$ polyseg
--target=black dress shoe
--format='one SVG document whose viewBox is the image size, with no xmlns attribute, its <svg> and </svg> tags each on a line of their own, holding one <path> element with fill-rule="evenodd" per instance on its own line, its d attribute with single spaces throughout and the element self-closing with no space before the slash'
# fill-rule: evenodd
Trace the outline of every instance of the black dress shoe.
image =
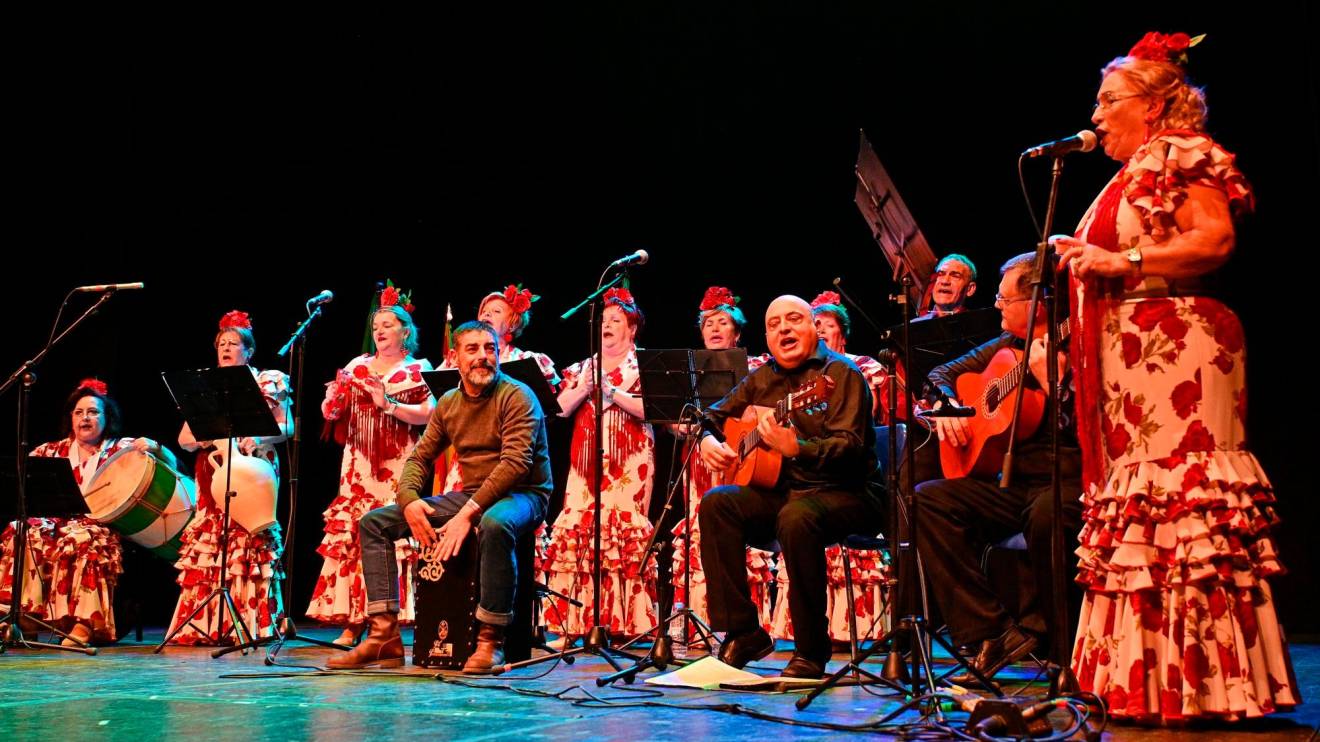
<svg viewBox="0 0 1320 742">
<path fill-rule="evenodd" d="M 988 678 L 992 678 L 1003 668 L 1028 656 L 1038 646 L 1038 640 L 1033 636 L 1024 632 L 1014 625 L 998 637 L 985 640 L 976 656 L 968 663 Z M 981 682 L 968 672 L 948 677 L 948 681 L 957 685 L 968 687 L 981 687 Z"/>
<path fill-rule="evenodd" d="M 815 662 L 795 653 L 781 673 L 785 677 L 808 679 L 821 679 L 824 675 L 824 664 Z"/>
<path fill-rule="evenodd" d="M 749 663 L 761 659 L 773 652 L 775 647 L 774 639 L 763 629 L 759 627 L 751 631 L 734 635 L 726 636 L 719 653 L 719 660 L 729 666 L 740 669 Z"/>
</svg>

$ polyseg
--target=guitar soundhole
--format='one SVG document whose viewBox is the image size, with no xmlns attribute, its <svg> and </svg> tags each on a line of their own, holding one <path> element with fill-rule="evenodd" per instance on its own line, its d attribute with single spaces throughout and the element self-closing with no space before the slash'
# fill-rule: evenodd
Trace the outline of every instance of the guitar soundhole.
<svg viewBox="0 0 1320 742">
<path fill-rule="evenodd" d="M 1001 399 L 998 388 L 990 387 L 986 393 L 986 411 L 987 415 L 991 415 L 996 411 Z"/>
</svg>

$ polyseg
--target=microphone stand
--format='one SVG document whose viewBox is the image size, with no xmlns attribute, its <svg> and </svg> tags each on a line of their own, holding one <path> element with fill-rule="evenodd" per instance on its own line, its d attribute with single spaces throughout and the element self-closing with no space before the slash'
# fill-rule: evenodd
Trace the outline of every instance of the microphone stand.
<svg viewBox="0 0 1320 742">
<path fill-rule="evenodd" d="M 317 304 L 276 355 L 283 358 L 296 346 L 296 353 L 290 359 L 290 376 L 295 380 L 290 401 L 290 408 L 286 411 L 293 419 L 292 437 L 287 446 L 289 475 L 289 512 L 281 558 L 284 563 L 283 576 L 278 587 L 281 592 L 282 615 L 276 619 L 272 636 L 254 637 L 251 641 L 217 649 L 212 652 L 212 657 L 217 658 L 236 651 L 244 652 L 260 646 L 271 645 L 264 660 L 266 665 L 271 666 L 286 642 L 293 640 L 347 652 L 350 647 L 298 634 L 296 625 L 287 608 L 290 604 L 290 586 L 293 582 L 293 565 L 295 560 L 290 555 L 295 539 L 302 437 L 301 402 L 305 364 L 306 333 L 315 320 L 321 316 L 323 304 Z"/>
<path fill-rule="evenodd" d="M 28 427 L 31 391 L 37 377 L 33 371 L 57 344 L 112 297 L 116 292 L 112 289 L 102 292 L 99 299 L 55 338 L 54 331 L 58 326 L 59 314 L 47 344 L 31 359 L 21 364 L 0 387 L 0 397 L 17 382 L 22 382 L 17 403 L 16 480 L 16 518 L 10 607 L 8 613 L 0 618 L 0 654 L 10 645 L 34 649 L 50 649 L 96 655 L 98 650 L 49 624 L 23 612 L 23 585 L 25 574 L 25 558 L 28 550 L 27 535 L 27 465 Z M 21 625 L 25 620 L 66 640 L 74 642 L 73 646 L 27 641 Z"/>
<path fill-rule="evenodd" d="M 1080 687 L 1067 659 L 1071 645 L 1066 596 L 1066 563 L 1063 527 L 1061 476 L 1059 454 L 1060 401 L 1057 357 L 1059 310 L 1056 294 L 1060 278 L 1055 259 L 1049 255 L 1050 248 L 1047 237 L 1052 230 L 1063 163 L 1062 154 L 1054 154 L 1050 190 L 1044 223 L 1036 249 L 1032 295 L 1029 307 L 1026 345 L 1023 363 L 1029 370 L 1031 348 L 1039 302 L 1044 301 L 1047 315 L 1046 346 L 1048 389 L 1044 391 L 1050 408 L 1052 522 L 1051 527 L 1051 562 L 1052 620 L 1051 635 L 1055 662 L 1049 665 L 1050 690 L 1048 698 L 1079 691 Z M 1014 406 L 999 488 L 1007 490 L 1012 482 L 1017 426 L 1023 398 L 1023 394 L 1018 394 Z"/>
</svg>

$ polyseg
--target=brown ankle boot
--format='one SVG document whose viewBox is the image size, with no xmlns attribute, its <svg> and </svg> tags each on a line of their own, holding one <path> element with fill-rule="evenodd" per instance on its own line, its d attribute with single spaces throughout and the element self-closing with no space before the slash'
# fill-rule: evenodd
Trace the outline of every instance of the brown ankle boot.
<svg viewBox="0 0 1320 742">
<path fill-rule="evenodd" d="M 396 613 L 381 613 L 368 616 L 368 635 L 359 645 L 350 651 L 327 660 L 326 667 L 333 669 L 357 669 L 372 666 L 384 668 L 403 666 L 403 649 Z"/>
<path fill-rule="evenodd" d="M 466 674 L 492 674 L 504 664 L 504 656 L 503 647 L 505 627 L 497 625 L 488 624 L 483 622 L 480 626 L 474 651 L 462 668 L 462 672 Z"/>
</svg>

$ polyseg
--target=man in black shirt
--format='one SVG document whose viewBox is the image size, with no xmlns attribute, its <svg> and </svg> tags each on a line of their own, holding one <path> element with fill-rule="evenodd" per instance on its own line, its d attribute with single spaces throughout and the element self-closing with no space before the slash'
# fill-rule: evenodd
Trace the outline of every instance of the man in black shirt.
<svg viewBox="0 0 1320 742">
<path fill-rule="evenodd" d="M 1047 405 L 1039 430 L 1016 446 L 1012 487 L 1002 491 L 995 480 L 974 476 L 926 481 L 916 486 L 917 544 L 928 579 L 956 644 L 979 647 L 973 664 L 988 677 L 1031 653 L 1048 631 L 1069 629 L 1050 625 L 1052 512 L 1050 410 Z M 1033 252 L 1012 257 L 1001 269 L 1001 282 L 995 302 L 1002 315 L 1003 335 L 930 372 L 928 383 L 956 402 L 956 378 L 965 373 L 981 373 L 1002 348 L 1024 349 L 1029 315 Z M 1032 579 L 1023 586 L 1025 607 L 1018 623 L 1010 617 L 980 567 L 980 558 L 987 545 L 997 543 L 1021 531 L 1026 539 Z M 1071 375 L 1066 368 L 1066 358 L 1060 353 L 1060 465 L 1065 537 L 1074 536 L 1080 528 L 1080 459 L 1072 408 Z M 1037 317 L 1026 389 L 1045 389 L 1048 382 L 1045 347 L 1046 321 L 1043 304 Z M 967 443 L 968 430 L 966 418 L 935 418 L 939 440 L 961 446 Z M 961 686 L 977 683 L 971 674 L 950 678 Z"/>
<path fill-rule="evenodd" d="M 738 668 L 773 651 L 774 641 L 760 626 L 747 584 L 745 544 L 764 546 L 778 540 L 791 583 L 789 603 L 797 650 L 782 674 L 793 677 L 821 678 L 831 650 L 826 621 L 826 547 L 856 532 L 874 535 L 879 529 L 881 509 L 866 484 L 876 467 L 870 393 L 866 381 L 854 363 L 827 348 L 816 336 L 810 304 L 795 296 L 782 296 L 770 304 L 765 317 L 766 340 L 774 359 L 745 378 L 708 412 L 720 426 L 731 416 L 755 419 L 764 443 L 784 457 L 783 469 L 773 489 L 721 485 L 711 490 L 702 501 L 699 515 L 702 534 L 701 557 L 706 572 L 708 603 L 713 628 L 728 632 L 719 659 Z M 778 425 L 771 409 L 779 400 L 825 374 L 836 383 L 823 412 L 791 412 L 787 425 Z M 737 455 L 728 445 L 708 435 L 700 442 L 703 461 L 714 471 L 723 471 L 734 464 Z"/>
</svg>

